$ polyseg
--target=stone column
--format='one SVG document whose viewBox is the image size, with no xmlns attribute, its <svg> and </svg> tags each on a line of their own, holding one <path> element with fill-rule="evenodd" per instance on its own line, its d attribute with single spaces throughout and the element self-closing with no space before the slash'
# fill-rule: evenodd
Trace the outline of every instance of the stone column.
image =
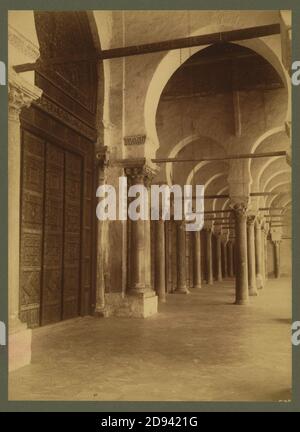
<svg viewBox="0 0 300 432">
<path fill-rule="evenodd" d="M 228 274 L 228 265 L 227 248 L 227 240 L 221 242 L 221 250 L 223 258 L 223 277 L 226 278 L 227 278 Z"/>
<path fill-rule="evenodd" d="M 231 239 L 228 243 L 228 274 L 231 279 L 234 275 L 233 264 L 234 266 L 233 259 L 233 243 Z"/>
<path fill-rule="evenodd" d="M 261 221 L 258 217 L 255 222 L 255 255 L 256 275 L 256 279 L 257 289 L 262 289 L 264 285 L 263 283 L 262 264 L 262 240 L 261 225 Z"/>
<path fill-rule="evenodd" d="M 191 279 L 192 275 L 191 270 L 191 252 L 190 248 L 191 240 L 190 232 L 187 232 L 186 230 L 186 241 L 185 245 L 186 255 L 186 282 L 188 289 L 191 287 Z"/>
<path fill-rule="evenodd" d="M 201 265 L 201 234 L 200 236 L 201 231 L 200 230 L 194 232 L 194 288 L 198 288 L 197 289 L 201 288 L 202 284 Z"/>
<path fill-rule="evenodd" d="M 217 281 L 222 281 L 222 263 L 221 244 L 221 235 L 219 232 L 216 236 L 216 251 L 217 269 Z"/>
<path fill-rule="evenodd" d="M 187 287 L 186 268 L 186 238 L 185 221 L 178 221 L 177 224 L 177 263 L 178 271 L 176 293 L 188 294 L 189 292 Z"/>
<path fill-rule="evenodd" d="M 236 244 L 237 243 L 233 242 L 233 256 L 232 254 L 233 258 L 233 276 L 236 276 L 236 267 L 237 263 L 236 256 L 236 250 L 237 252 Z"/>
<path fill-rule="evenodd" d="M 148 219 L 144 220 L 140 218 L 136 220 L 129 220 L 130 228 L 128 231 L 130 248 L 128 257 L 130 276 L 130 281 L 128 287 L 126 303 L 127 315 L 135 317 L 147 317 L 157 312 L 157 298 L 151 284 L 151 260 L 150 245 L 151 247 L 150 237 L 151 233 L 149 215 L 150 217 L 149 192 L 149 184 L 155 172 L 147 163 L 145 158 L 139 159 L 128 159 L 123 162 L 125 167 L 125 173 L 128 179 L 128 187 L 135 186 L 144 187 L 144 191 L 146 200 L 147 215 Z M 130 199 L 132 203 L 136 197 Z"/>
<path fill-rule="evenodd" d="M 265 257 L 266 253 L 265 248 L 265 235 L 264 224 L 262 224 L 261 227 L 261 252 L 262 270 L 262 276 L 264 286 L 265 284 L 265 274 L 266 270 L 265 265 Z"/>
<path fill-rule="evenodd" d="M 166 289 L 165 266 L 165 226 L 164 221 L 161 219 L 155 223 L 155 290 L 158 296 L 159 302 L 166 302 Z"/>
<path fill-rule="evenodd" d="M 265 224 L 263 235 L 264 253 L 264 271 L 265 281 L 267 281 L 268 277 L 268 231 L 267 224 Z"/>
<path fill-rule="evenodd" d="M 177 229 L 178 229 L 177 225 L 178 223 L 172 219 L 172 250 L 171 248 L 172 256 L 172 292 L 175 292 L 177 288 L 178 284 L 178 246 Z"/>
<path fill-rule="evenodd" d="M 248 304 L 248 276 L 247 253 L 247 219 L 246 208 L 243 204 L 241 205 L 235 205 L 234 209 L 235 223 L 236 239 L 235 243 L 236 247 L 236 290 L 236 299 L 235 304 L 239 305 Z"/>
<path fill-rule="evenodd" d="M 20 255 L 20 195 L 21 161 L 20 112 L 23 107 L 29 107 L 32 102 L 41 96 L 42 91 L 36 87 L 28 83 L 12 70 L 9 73 L 9 93 L 8 98 L 9 102 L 8 123 L 8 281 L 9 303 L 9 370 L 14 370 L 31 362 L 31 330 L 27 329 L 27 325 L 20 322 L 19 317 L 19 287 L 20 269 L 19 265 Z"/>
<path fill-rule="evenodd" d="M 172 230 L 173 221 L 169 220 L 167 223 L 166 227 L 167 231 L 167 249 L 166 247 L 167 253 L 167 273 L 168 277 L 167 286 L 167 293 L 171 293 L 173 289 L 172 288 L 172 253 L 173 237 L 172 239 L 173 233 L 173 228 Z"/>
<path fill-rule="evenodd" d="M 274 267 L 275 273 L 274 271 L 275 277 L 276 278 L 280 278 L 280 242 L 279 240 L 275 240 L 274 242 L 273 240 L 274 248 L 274 261 L 275 269 Z"/>
<path fill-rule="evenodd" d="M 206 232 L 206 267 L 207 275 L 206 280 L 207 284 L 212 285 L 213 283 L 213 275 L 212 256 L 212 229 L 207 227 Z"/>
<path fill-rule="evenodd" d="M 265 280 L 269 279 L 268 278 L 268 251 L 267 249 L 268 245 L 268 241 L 267 239 L 268 235 L 268 231 L 266 226 L 265 225 L 264 236 L 264 250 L 265 252 L 264 256 L 265 256 L 264 262 L 265 272 Z"/>
<path fill-rule="evenodd" d="M 252 215 L 247 217 L 247 240 L 248 262 L 248 273 L 249 295 L 252 296 L 257 296 L 258 294 L 256 283 L 255 257 L 255 242 L 254 231 L 255 217 L 256 216 Z"/>
<path fill-rule="evenodd" d="M 106 265 L 105 254 L 106 244 L 108 236 L 108 220 L 97 220 L 97 258 L 96 281 L 96 294 L 95 315 L 100 316 L 105 316 L 105 293 Z M 98 175 L 98 182 L 97 187 L 106 184 L 106 173 L 108 166 L 108 152 L 106 146 L 101 151 L 96 152 Z"/>
</svg>

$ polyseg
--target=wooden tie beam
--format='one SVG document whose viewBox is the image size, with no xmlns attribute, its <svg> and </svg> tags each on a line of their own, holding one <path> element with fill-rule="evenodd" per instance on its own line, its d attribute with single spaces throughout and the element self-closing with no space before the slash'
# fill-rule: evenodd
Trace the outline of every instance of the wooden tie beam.
<svg viewBox="0 0 300 432">
<path fill-rule="evenodd" d="M 276 151 L 272 152 L 260 153 L 254 154 L 256 153 L 244 154 L 235 154 L 221 157 L 195 158 L 182 159 L 174 158 L 162 158 L 152 159 L 152 162 L 159 164 L 168 163 L 179 163 L 196 162 L 209 161 L 207 162 L 214 161 L 219 161 L 239 159 L 252 159 L 270 157 L 286 157 L 286 151 Z"/>
<path fill-rule="evenodd" d="M 239 29 L 183 38 L 131 46 L 104 50 L 91 55 L 78 54 L 78 55 L 66 57 L 60 57 L 51 59 L 43 60 L 43 65 L 47 67 L 52 65 L 59 64 L 72 63 L 86 61 L 94 61 L 109 59 L 148 54 L 159 52 L 198 46 L 205 46 L 218 43 L 225 43 L 262 37 L 280 34 L 280 24 L 270 24 L 266 25 Z M 16 72 L 26 72 L 38 69 L 40 61 L 33 63 L 28 63 L 15 66 L 14 68 Z"/>
</svg>

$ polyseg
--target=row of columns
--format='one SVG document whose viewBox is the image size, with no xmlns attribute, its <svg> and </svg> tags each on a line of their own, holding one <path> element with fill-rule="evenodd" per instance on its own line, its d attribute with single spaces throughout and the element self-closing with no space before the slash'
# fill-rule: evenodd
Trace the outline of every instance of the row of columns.
<svg viewBox="0 0 300 432">
<path fill-rule="evenodd" d="M 147 220 L 140 219 L 127 221 L 128 228 L 127 233 L 128 241 L 127 256 L 127 294 L 142 296 L 149 296 L 157 294 L 161 302 L 165 302 L 167 288 L 178 293 L 188 294 L 190 286 L 201 288 L 202 280 L 201 235 L 200 231 L 186 232 L 185 221 L 167 221 L 168 229 L 166 229 L 166 221 L 160 220 L 150 222 L 150 216 Z M 205 246 L 204 251 L 206 266 L 206 284 L 212 285 L 215 279 L 220 282 L 223 278 L 236 276 L 236 304 L 244 304 L 248 302 L 248 297 L 258 295 L 258 290 L 263 287 L 266 276 L 266 233 L 260 218 L 248 213 L 245 206 L 241 205 L 233 207 L 233 214 L 235 222 L 235 237 L 225 241 L 221 233 L 215 234 L 215 241 L 214 245 L 215 253 L 213 258 L 213 228 L 205 228 Z M 155 168 L 151 168 L 146 164 L 145 159 L 136 160 L 132 159 L 125 161 L 126 166 L 124 171 L 128 179 L 128 186 L 135 185 L 143 185 L 150 191 L 151 180 L 155 174 Z M 275 249 L 276 263 L 275 275 L 279 276 L 279 247 L 276 243 Z M 151 238 L 151 226 L 153 229 Z M 192 244 L 192 255 L 190 252 Z"/>
<path fill-rule="evenodd" d="M 165 229 L 166 222 L 160 220 L 153 223 L 153 228 L 155 232 L 154 240 L 155 242 L 153 263 L 155 267 L 155 275 L 154 280 L 155 290 L 161 301 L 165 301 L 166 295 L 166 263 L 168 263 L 168 272 L 173 278 L 170 284 L 174 287 L 176 278 L 176 287 L 172 291 L 180 293 L 188 294 L 190 285 L 197 289 L 201 288 L 202 284 L 202 256 L 201 235 L 200 231 L 191 232 L 187 233 L 184 221 L 168 221 L 168 230 Z M 216 280 L 221 281 L 228 276 L 234 277 L 234 245 L 233 241 L 224 242 L 219 234 L 216 241 L 217 269 Z M 212 286 L 214 279 L 212 245 L 212 238 L 213 234 L 212 229 L 205 229 L 206 241 L 205 255 L 206 257 L 206 283 Z M 169 245 L 168 252 L 168 256 L 166 256 L 166 239 Z M 172 264 L 172 259 L 176 260 L 175 273 Z M 192 270 L 192 275 L 187 275 L 191 266 Z M 189 256 L 189 252 L 190 245 L 193 253 Z M 174 246 L 173 234 L 176 237 Z"/>
<path fill-rule="evenodd" d="M 215 279 L 220 282 L 227 277 L 236 277 L 236 304 L 247 304 L 249 296 L 258 296 L 258 290 L 263 288 L 267 275 L 267 253 L 266 248 L 267 234 L 260 218 L 248 213 L 244 207 L 234 210 L 235 226 L 235 240 L 223 241 L 220 233 L 216 234 L 215 267 Z M 176 227 L 176 264 L 177 280 L 175 292 L 189 294 L 189 288 L 187 271 L 189 267 L 186 262 L 187 235 L 192 241 L 193 249 L 192 258 L 193 262 L 192 267 L 193 272 L 192 277 L 193 281 L 190 285 L 196 288 L 201 288 L 202 282 L 201 253 L 201 236 L 200 231 L 186 233 L 184 222 L 171 221 L 167 223 Z M 168 227 L 168 237 L 165 232 L 165 222 L 161 220 L 155 223 L 155 289 L 161 301 L 166 301 L 166 270 L 165 265 L 172 255 L 173 243 L 170 237 L 174 231 Z M 212 285 L 214 281 L 212 242 L 213 231 L 208 227 L 205 231 L 206 243 L 205 247 L 206 265 L 206 283 Z M 275 277 L 279 277 L 280 273 L 279 255 L 279 241 L 274 242 Z M 169 257 L 166 257 L 166 250 L 165 246 L 166 238 L 170 246 L 168 250 Z M 168 267 L 170 272 L 171 265 L 169 262 Z"/>
</svg>

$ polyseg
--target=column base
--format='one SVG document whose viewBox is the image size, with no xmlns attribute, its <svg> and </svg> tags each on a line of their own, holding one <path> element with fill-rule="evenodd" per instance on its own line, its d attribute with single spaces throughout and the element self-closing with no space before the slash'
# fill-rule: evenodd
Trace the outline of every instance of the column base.
<svg viewBox="0 0 300 432">
<path fill-rule="evenodd" d="M 249 288 L 249 296 L 258 296 L 259 294 L 257 290 L 258 289 L 253 288 Z"/>
<path fill-rule="evenodd" d="M 132 294 L 125 295 L 122 293 L 109 293 L 105 294 L 105 306 L 103 314 L 104 317 L 116 316 L 117 317 L 142 318 L 146 318 L 151 316 L 157 313 L 158 309 L 158 298 L 154 291 L 148 291 L 144 293 Z"/>
<path fill-rule="evenodd" d="M 181 294 L 190 294 L 190 290 L 189 292 L 188 288 L 184 287 L 179 287 L 174 291 L 175 295 L 176 293 Z"/>
<path fill-rule="evenodd" d="M 162 297 L 158 295 L 158 302 L 161 303 L 166 303 L 166 297 L 164 297 L 166 296 Z"/>
<path fill-rule="evenodd" d="M 32 334 L 32 330 L 27 328 L 27 324 L 21 323 L 18 319 L 14 322 L 9 324 L 8 347 L 8 366 L 9 372 L 16 370 L 31 363 L 31 356 Z"/>
<path fill-rule="evenodd" d="M 249 300 L 247 299 L 238 299 L 240 300 L 236 300 L 234 304 L 237 305 L 247 305 L 249 304 Z"/>
<path fill-rule="evenodd" d="M 257 276 L 256 274 L 256 281 L 257 289 L 263 289 L 264 287 L 264 281 L 262 275 L 258 274 Z"/>
<path fill-rule="evenodd" d="M 198 284 L 196 284 L 196 286 L 195 284 L 193 288 L 196 289 L 201 289 L 202 287 L 202 285 Z"/>
</svg>

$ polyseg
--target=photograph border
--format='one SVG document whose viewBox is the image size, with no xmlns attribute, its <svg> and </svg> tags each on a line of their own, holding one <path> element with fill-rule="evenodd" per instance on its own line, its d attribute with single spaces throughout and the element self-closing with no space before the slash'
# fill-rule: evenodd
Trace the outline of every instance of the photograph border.
<svg viewBox="0 0 300 432">
<path fill-rule="evenodd" d="M 292 402 L 270 402 L 209 402 L 200 401 L 196 402 L 175 402 L 157 401 L 153 402 L 101 401 L 8 401 L 8 359 L 7 346 L 0 348 L 0 412 L 15 412 L 19 411 L 44 412 L 76 411 L 89 412 L 152 412 L 156 411 L 181 412 L 224 412 L 253 411 L 257 412 L 286 411 L 294 412 L 300 410 L 300 345 L 292 347 Z M 110 0 L 52 0 L 48 2 L 41 0 L 0 0 L 0 60 L 7 64 L 7 53 L 8 47 L 7 36 L 7 10 L 102 10 L 257 10 L 292 10 L 292 61 L 300 60 L 300 0 L 225 0 L 212 0 L 208 1 L 198 0 Z M 300 85 L 292 87 L 292 212 L 293 216 L 292 231 L 292 321 L 300 321 L 300 292 L 298 284 L 300 277 L 300 244 L 298 218 L 300 211 L 299 193 L 295 185 L 300 185 Z M 8 139 L 7 127 L 8 103 L 8 82 L 6 86 L 0 86 L 0 131 L 1 135 L 0 156 L 0 197 L 1 201 L 0 248 L 1 255 L 0 266 L 1 287 L 0 292 L 0 320 L 8 324 L 8 252 L 7 248 L 8 240 L 7 231 L 8 218 L 7 211 L 8 189 L 7 145 Z"/>
</svg>

